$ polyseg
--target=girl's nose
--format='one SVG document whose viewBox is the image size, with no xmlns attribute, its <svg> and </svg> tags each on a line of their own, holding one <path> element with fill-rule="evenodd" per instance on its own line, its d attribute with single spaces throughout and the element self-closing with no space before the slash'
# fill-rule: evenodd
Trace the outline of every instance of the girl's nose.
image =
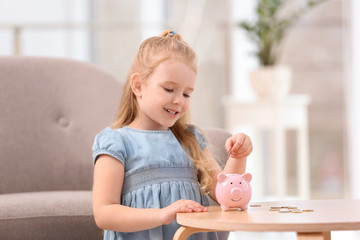
<svg viewBox="0 0 360 240">
<path fill-rule="evenodd" d="M 183 103 L 183 96 L 179 94 L 175 94 L 177 95 L 174 95 L 173 100 L 173 104 L 180 105 L 184 104 Z"/>
</svg>

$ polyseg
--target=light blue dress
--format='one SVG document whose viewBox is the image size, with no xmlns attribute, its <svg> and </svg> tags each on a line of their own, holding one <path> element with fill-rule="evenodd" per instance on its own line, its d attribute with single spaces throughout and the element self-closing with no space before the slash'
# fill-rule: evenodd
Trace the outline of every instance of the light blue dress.
<svg viewBox="0 0 360 240">
<path fill-rule="evenodd" d="M 121 195 L 121 204 L 127 206 L 135 208 L 163 208 L 178 200 L 183 199 L 193 200 L 205 206 L 210 205 L 207 197 L 201 194 L 198 181 L 196 168 L 174 135 L 171 131 L 149 131 L 139 130 L 128 127 L 124 127 L 119 129 L 114 130 L 110 128 L 105 128 L 96 136 L 93 147 L 93 153 L 94 163 L 100 154 L 107 154 L 117 159 L 124 165 L 125 171 L 124 182 Z M 175 221 L 170 224 L 144 231 L 129 233 L 123 233 L 105 230 L 104 235 L 104 240 L 118 240 L 122 239 L 131 240 L 172 240 L 176 231 L 180 226 Z M 208 240 L 213 240 L 218 239 L 217 233 L 197 233 L 187 239 Z M 195 134 L 199 145 L 202 149 L 207 148 L 208 144 L 202 134 L 195 127 L 188 128 Z"/>
</svg>

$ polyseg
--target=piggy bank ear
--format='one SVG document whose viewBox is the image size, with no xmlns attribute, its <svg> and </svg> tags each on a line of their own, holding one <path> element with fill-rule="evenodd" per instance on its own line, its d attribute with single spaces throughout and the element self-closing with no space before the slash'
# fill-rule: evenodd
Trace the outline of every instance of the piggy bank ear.
<svg viewBox="0 0 360 240">
<path fill-rule="evenodd" d="M 217 177 L 218 182 L 221 183 L 225 182 L 227 178 L 227 176 L 223 173 L 219 173 Z"/>
<path fill-rule="evenodd" d="M 241 176 L 248 182 L 250 182 L 252 179 L 252 174 L 250 173 L 245 173 Z"/>
</svg>

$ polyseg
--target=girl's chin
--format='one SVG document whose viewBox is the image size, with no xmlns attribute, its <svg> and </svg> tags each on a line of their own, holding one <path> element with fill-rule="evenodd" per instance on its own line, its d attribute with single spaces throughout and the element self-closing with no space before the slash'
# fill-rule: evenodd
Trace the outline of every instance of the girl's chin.
<svg viewBox="0 0 360 240">
<path fill-rule="evenodd" d="M 175 125 L 175 121 L 174 123 L 170 123 L 163 126 L 166 128 L 170 128 L 174 126 Z"/>
<path fill-rule="evenodd" d="M 173 127 L 176 122 L 177 121 L 166 121 L 168 122 L 163 122 L 159 123 L 159 124 L 157 127 L 153 126 L 155 127 L 153 128 L 157 128 L 153 130 L 158 130 L 162 131 L 161 130 L 165 131 L 169 130 L 169 128 Z"/>
</svg>

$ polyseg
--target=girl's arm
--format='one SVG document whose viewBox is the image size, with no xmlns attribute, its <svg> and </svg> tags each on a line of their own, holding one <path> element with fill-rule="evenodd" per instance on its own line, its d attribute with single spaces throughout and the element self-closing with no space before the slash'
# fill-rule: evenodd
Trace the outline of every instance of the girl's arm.
<svg viewBox="0 0 360 240">
<path fill-rule="evenodd" d="M 216 201 L 215 191 L 217 183 L 217 176 L 220 172 L 227 173 L 233 173 L 242 174 L 246 172 L 246 166 L 247 156 L 252 152 L 253 148 L 252 143 L 249 137 L 242 133 L 238 133 L 227 139 L 226 144 L 225 142 L 225 147 L 228 153 L 231 152 L 225 166 L 222 171 L 218 164 L 213 158 L 209 157 L 208 159 L 211 159 L 209 165 L 211 170 L 210 171 L 211 178 L 213 179 L 212 183 L 210 187 L 210 197 Z M 209 150 L 206 150 L 205 154 L 211 154 Z"/>
<path fill-rule="evenodd" d="M 245 173 L 246 169 L 246 164 L 247 158 L 251 153 L 253 149 L 253 146 L 251 140 L 247 135 L 242 133 L 238 133 L 228 138 L 225 144 L 225 147 L 228 153 L 231 151 L 229 158 L 227 161 L 223 171 L 225 173 L 234 173 L 241 174 Z"/>
<path fill-rule="evenodd" d="M 121 205 L 120 201 L 124 175 L 124 167 L 122 163 L 109 155 L 101 155 L 97 160 L 94 169 L 93 200 L 93 211 L 96 223 L 99 228 L 109 230 L 124 232 L 132 232 L 150 229 L 162 225 L 171 223 L 175 218 L 177 212 L 183 212 L 206 211 L 206 209 L 196 202 L 189 200 L 180 200 L 162 209 L 142 209 L 132 208 Z"/>
</svg>

